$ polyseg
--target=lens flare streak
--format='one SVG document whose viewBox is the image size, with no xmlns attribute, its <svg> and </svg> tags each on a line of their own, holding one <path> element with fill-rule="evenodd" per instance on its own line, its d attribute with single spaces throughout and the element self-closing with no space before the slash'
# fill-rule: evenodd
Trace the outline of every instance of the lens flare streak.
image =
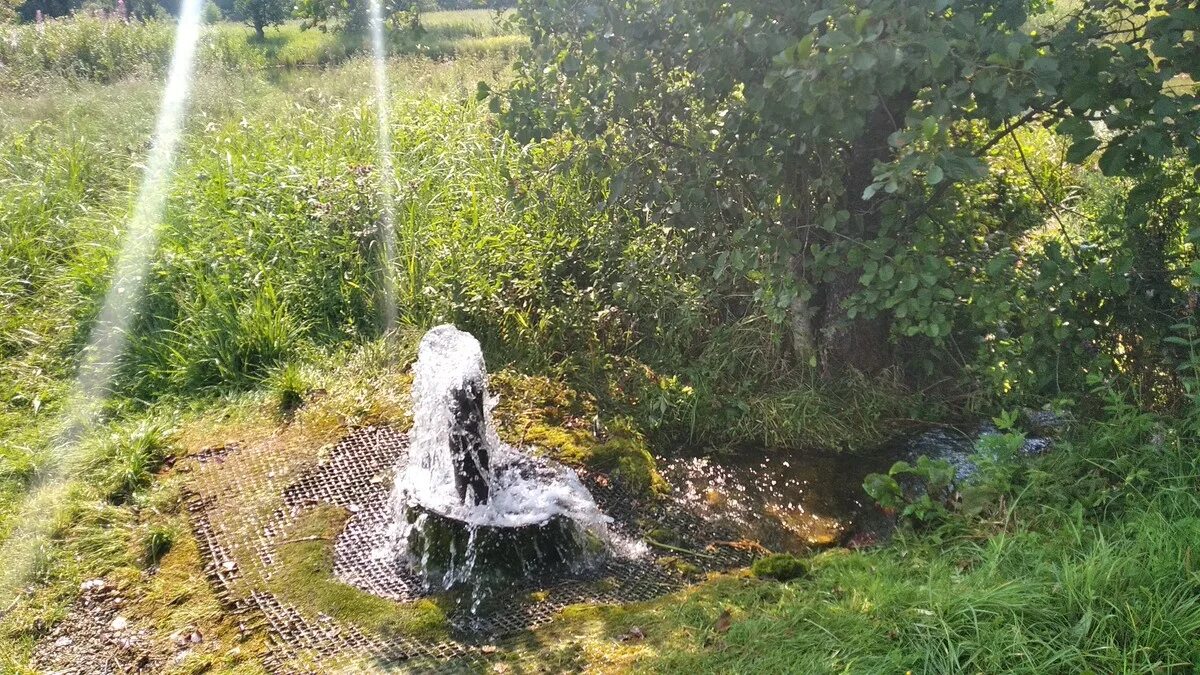
<svg viewBox="0 0 1200 675">
<path fill-rule="evenodd" d="M 397 317 L 395 282 L 393 268 L 396 242 L 395 231 L 395 183 L 392 159 L 392 145 L 389 110 L 389 93 L 386 69 L 386 52 L 382 0 L 370 0 L 370 30 L 374 67 L 373 71 L 378 129 L 377 134 L 378 174 L 381 205 L 381 220 L 379 225 L 380 257 L 383 268 L 382 281 L 382 315 L 385 331 L 390 332 L 395 326 Z"/>
</svg>

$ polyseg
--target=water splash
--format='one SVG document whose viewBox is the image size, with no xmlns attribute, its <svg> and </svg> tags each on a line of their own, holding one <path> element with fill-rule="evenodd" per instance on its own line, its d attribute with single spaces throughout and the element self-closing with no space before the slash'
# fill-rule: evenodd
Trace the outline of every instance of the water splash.
<svg viewBox="0 0 1200 675">
<path fill-rule="evenodd" d="M 370 0 L 370 30 L 374 67 L 373 71 L 378 129 L 377 136 L 378 174 L 381 205 L 380 239 L 381 249 L 381 262 L 383 267 L 381 304 L 385 330 L 389 332 L 395 327 L 397 317 L 395 281 L 393 263 L 395 255 L 395 182 L 392 158 L 392 145 L 389 108 L 390 101 L 386 69 L 386 48 L 382 0 Z"/>
<path fill-rule="evenodd" d="M 608 527 L 611 520 L 601 512 L 574 471 L 556 462 L 527 455 L 499 440 L 490 415 L 498 399 L 488 396 L 486 370 L 480 345 L 474 337 L 448 324 L 430 330 L 420 344 L 413 385 L 414 422 L 406 465 L 399 471 L 392 498 L 394 513 L 391 555 L 411 565 L 429 581 L 447 589 L 468 586 L 475 609 L 496 581 L 507 583 L 547 570 L 579 571 L 595 563 L 610 551 L 621 551 Z"/>
<path fill-rule="evenodd" d="M 152 254 L 157 244 L 157 229 L 163 213 L 181 134 L 185 110 L 193 78 L 195 54 L 201 31 L 201 9 L 203 0 L 183 0 L 177 26 L 172 60 L 160 104 L 155 133 L 129 226 L 116 264 L 114 276 L 89 342 L 83 351 L 80 372 L 69 396 L 61 426 L 53 442 L 56 454 L 25 502 L 16 522 L 20 524 L 0 549 L 0 558 L 6 562 L 0 573 L 0 597 L 14 594 L 26 578 L 42 544 L 57 504 L 67 491 L 66 479 L 78 460 L 79 439 L 95 420 L 108 393 L 142 294 Z"/>
<path fill-rule="evenodd" d="M 392 501 L 400 508 L 414 501 L 438 514 L 475 525 L 517 527 L 543 523 L 558 515 L 586 525 L 603 525 L 610 521 L 600 511 L 574 471 L 565 466 L 523 454 L 518 449 L 499 440 L 491 415 L 498 399 L 487 394 L 487 374 L 481 348 L 475 337 L 448 324 L 431 329 L 422 340 L 414 370 L 413 399 L 414 421 L 407 464 L 398 478 Z M 455 469 L 449 449 L 452 435 L 458 433 L 456 391 L 479 382 L 484 396 L 483 442 L 490 460 L 490 470 L 483 473 L 491 496 L 486 502 L 476 503 L 461 497 L 455 483 Z"/>
</svg>

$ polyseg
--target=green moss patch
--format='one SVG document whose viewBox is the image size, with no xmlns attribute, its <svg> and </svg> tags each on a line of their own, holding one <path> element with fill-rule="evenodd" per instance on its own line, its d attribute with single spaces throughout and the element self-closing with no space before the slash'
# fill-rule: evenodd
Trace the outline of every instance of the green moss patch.
<svg viewBox="0 0 1200 675">
<path fill-rule="evenodd" d="M 279 570 L 270 582 L 271 590 L 280 598 L 312 612 L 318 612 L 383 636 L 403 635 L 412 638 L 441 639 L 446 637 L 448 629 L 445 613 L 434 601 L 424 600 L 407 603 L 398 603 L 377 597 L 336 580 L 333 574 L 333 544 L 349 516 L 347 510 L 331 505 L 320 505 L 302 514 L 279 547 Z"/>
<path fill-rule="evenodd" d="M 532 424 L 525 433 L 525 443 L 542 447 L 564 462 L 607 474 L 637 495 L 651 497 L 669 492 L 670 487 L 658 472 L 655 461 L 642 439 L 631 434 L 622 433 L 602 443 L 589 431 Z"/>
<path fill-rule="evenodd" d="M 763 578 L 773 579 L 783 582 L 808 576 L 808 566 L 807 562 L 788 554 L 773 554 L 756 560 L 750 569 L 754 575 Z"/>
</svg>

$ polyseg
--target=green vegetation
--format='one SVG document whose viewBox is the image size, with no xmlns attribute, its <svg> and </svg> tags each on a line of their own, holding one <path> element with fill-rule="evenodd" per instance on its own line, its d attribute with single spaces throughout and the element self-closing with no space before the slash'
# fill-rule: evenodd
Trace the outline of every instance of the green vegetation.
<svg viewBox="0 0 1200 675">
<path fill-rule="evenodd" d="M 1196 489 L 1200 466 L 1190 425 L 1146 413 L 1114 400 L 1105 420 L 1078 428 L 1066 445 L 1032 465 L 1030 478 L 1008 504 L 996 504 L 982 519 L 956 515 L 940 527 L 922 535 L 904 534 L 885 547 L 859 553 L 835 549 L 812 557 L 809 576 L 782 585 L 732 574 L 658 601 L 626 607 L 577 607 L 564 612 L 561 621 L 540 630 L 514 658 L 535 654 L 551 671 L 590 666 L 601 672 L 1019 672 L 1187 672 L 1200 657 L 1195 635 L 1200 626 L 1200 565 L 1194 549 L 1200 535 L 1200 494 Z M 627 638 L 634 626 L 646 637 L 635 642 Z M 722 631 L 721 614 L 730 616 Z"/>
<path fill-rule="evenodd" d="M 27 92 L 32 88 L 52 90 L 61 85 L 61 80 L 110 82 L 165 73 L 172 53 L 174 24 L 164 19 L 130 23 L 82 15 L 38 25 L 0 26 L 0 90 Z M 361 33 L 303 30 L 298 22 L 282 23 L 259 38 L 252 27 L 225 22 L 204 26 L 197 58 L 200 69 L 215 72 L 249 73 L 339 64 L 370 50 L 369 39 Z M 528 41 L 522 36 L 507 32 L 489 11 L 442 12 L 426 17 L 424 32 L 389 31 L 386 38 L 388 54 L 418 56 L 435 60 L 502 55 L 512 57 Z"/>
<path fill-rule="evenodd" d="M 176 670 L 261 673 L 266 634 L 239 630 L 207 582 L 183 504 L 204 452 L 228 451 L 229 476 L 265 461 L 287 473 L 315 464 L 350 427 L 408 423 L 409 366 L 423 330 L 450 321 L 480 337 L 500 400 L 495 412 L 501 436 L 604 474 L 648 499 L 669 490 L 652 457 L 684 447 L 766 446 L 801 462 L 807 449 L 866 450 L 927 421 L 994 416 L 1001 432 L 979 442 L 973 477 L 957 483 L 948 464 L 920 458 L 868 478 L 866 492 L 902 524 L 886 546 L 762 558 L 749 570 L 704 579 L 682 556 L 661 561 L 697 585 L 664 599 L 627 606 L 573 607 L 493 658 L 552 671 L 739 672 L 1192 672 L 1200 661 L 1200 329 L 1196 325 L 1200 226 L 1196 3 L 1086 2 L 635 0 L 620 3 L 530 2 L 505 11 L 435 12 L 407 1 L 387 4 L 394 175 L 379 175 L 376 108 L 359 1 L 300 8 L 309 30 L 274 13 L 255 28 L 219 21 L 204 27 L 199 70 L 150 270 L 99 420 L 81 434 L 68 467 L 56 442 L 136 196 L 174 34 L 151 2 L 130 3 L 135 22 L 81 14 L 31 25 L 27 4 L 0 3 L 0 19 L 25 18 L 0 30 L 0 541 L 29 526 L 21 511 L 35 508 L 49 525 L 12 600 L 0 597 L 0 670 L 21 672 L 93 578 L 115 586 L 161 645 L 191 626 L 207 636 Z M 395 605 L 333 579 L 331 542 L 347 514 L 320 506 L 282 536 L 272 591 L 293 604 L 379 633 L 443 638 L 448 628 L 437 604 Z M 1022 456 L 1021 407 L 1066 412 L 1074 423 L 1046 457 Z M 380 311 L 384 182 L 396 196 L 394 280 L 398 326 L 387 335 Z M 280 507 L 278 494 L 241 494 L 214 507 L 212 517 L 229 528 Z M 680 540 L 661 528 L 648 538 L 668 551 Z"/>
<path fill-rule="evenodd" d="M 785 582 L 804 577 L 808 575 L 808 565 L 805 561 L 788 554 L 771 554 L 755 561 L 751 567 L 751 572 L 757 577 L 776 580 L 781 582 Z"/>
<path fill-rule="evenodd" d="M 726 282 L 726 298 L 751 296 L 758 310 L 784 326 L 794 362 L 810 363 L 828 378 L 900 367 L 911 379 L 989 387 L 988 393 L 1032 398 L 1071 396 L 1086 387 L 1086 373 L 1134 380 L 1146 391 L 1171 385 L 1159 363 L 1175 356 L 1163 341 L 1188 301 L 1189 232 L 1200 208 L 1193 171 L 1200 158 L 1195 82 L 1200 70 L 1196 47 L 1197 15 L 1192 3 L 1103 1 L 1066 4 L 1057 16 L 1037 16 L 1044 3 L 997 0 L 983 2 L 632 0 L 602 13 L 582 11 L 571 0 L 553 0 L 520 7 L 533 46 L 515 85 L 492 100 L 516 136 L 527 140 L 568 135 L 596 148 L 587 158 L 592 174 L 607 179 L 608 204 L 644 211 L 647 219 L 671 230 L 709 276 Z"/>
</svg>

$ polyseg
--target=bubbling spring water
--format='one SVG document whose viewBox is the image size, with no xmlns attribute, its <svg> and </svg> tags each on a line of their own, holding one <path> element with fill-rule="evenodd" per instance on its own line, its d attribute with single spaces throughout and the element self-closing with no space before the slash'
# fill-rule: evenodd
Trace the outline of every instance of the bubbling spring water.
<svg viewBox="0 0 1200 675">
<path fill-rule="evenodd" d="M 497 400 L 488 394 L 486 370 L 480 345 L 473 336 L 447 324 L 431 329 L 422 340 L 414 370 L 413 400 L 414 419 L 407 462 L 398 472 L 392 499 L 395 515 L 392 528 L 393 556 L 422 574 L 428 583 L 447 589 L 468 588 L 476 608 L 491 587 L 547 573 L 580 571 L 602 559 L 614 547 L 608 519 L 599 509 L 573 470 L 555 462 L 525 454 L 498 439 L 490 414 Z"/>
</svg>

